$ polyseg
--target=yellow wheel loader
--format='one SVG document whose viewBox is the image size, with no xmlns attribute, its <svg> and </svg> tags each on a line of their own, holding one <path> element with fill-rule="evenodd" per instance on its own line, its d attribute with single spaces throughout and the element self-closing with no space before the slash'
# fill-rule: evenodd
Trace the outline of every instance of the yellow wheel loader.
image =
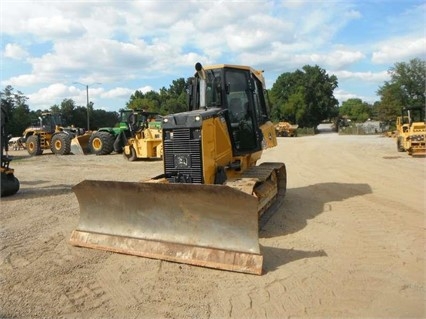
<svg viewBox="0 0 426 319">
<path fill-rule="evenodd" d="M 197 62 L 195 76 L 188 79 L 188 111 L 163 117 L 162 130 L 164 173 L 144 182 L 129 182 L 85 180 L 73 187 L 80 209 L 80 218 L 78 226 L 71 234 L 70 243 L 74 245 L 225 270 L 254 274 L 262 274 L 263 257 L 259 245 L 259 219 L 277 199 L 283 198 L 286 190 L 286 171 L 284 163 L 263 163 L 256 166 L 264 149 L 276 146 L 277 142 L 274 125 L 269 119 L 265 85 L 262 72 L 247 66 L 227 65 L 215 65 L 204 68 Z"/>
<path fill-rule="evenodd" d="M 157 120 L 158 113 L 142 111 L 138 111 L 134 116 L 140 117 L 138 121 L 139 125 L 134 131 L 132 129 L 131 137 L 127 139 L 127 143 L 124 147 L 123 153 L 125 158 L 131 161 L 138 159 L 162 159 L 162 139 L 161 122 Z"/>
<path fill-rule="evenodd" d="M 424 106 L 412 106 L 410 107 L 403 107 L 401 111 L 401 116 L 398 116 L 396 122 L 396 132 L 397 150 L 401 152 L 407 151 L 410 156 L 426 156 L 426 131 L 425 108 Z"/>
<path fill-rule="evenodd" d="M 56 114 L 45 112 L 42 115 L 35 124 L 25 129 L 22 139 L 28 152 L 32 156 L 37 156 L 42 154 L 44 150 L 50 150 L 57 155 L 80 154 L 85 154 L 89 153 L 88 144 L 91 133 L 89 132 L 85 132 L 83 129 L 72 126 L 62 126 L 62 122 L 60 114 Z"/>
</svg>

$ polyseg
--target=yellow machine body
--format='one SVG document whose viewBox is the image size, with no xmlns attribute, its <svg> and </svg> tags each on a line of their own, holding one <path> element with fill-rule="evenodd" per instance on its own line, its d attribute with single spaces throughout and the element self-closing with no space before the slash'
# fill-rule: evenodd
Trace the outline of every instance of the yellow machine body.
<svg viewBox="0 0 426 319">
<path fill-rule="evenodd" d="M 136 132 L 135 132 L 134 136 L 128 139 L 127 143 L 124 147 L 124 155 L 129 161 L 133 161 L 137 159 L 162 159 L 162 135 L 161 126 L 157 126 L 157 122 L 152 122 L 152 124 L 148 122 L 146 128 L 141 128 Z"/>
<path fill-rule="evenodd" d="M 407 151 L 410 156 L 426 156 L 426 133 L 425 110 L 424 106 L 420 107 L 403 107 L 401 116 L 397 117 L 396 124 L 396 130 L 397 150 L 401 152 Z"/>
<path fill-rule="evenodd" d="M 80 206 L 80 222 L 69 239 L 73 245 L 226 270 L 255 274 L 262 274 L 263 257 L 259 245 L 259 220 L 271 205 L 285 196 L 287 178 L 285 164 L 279 162 L 257 164 L 264 150 L 277 145 L 274 124 L 269 120 L 266 93 L 262 73 L 246 66 L 220 65 L 203 68 L 197 64 L 195 76 L 190 81 L 188 104 L 189 111 L 165 116 L 162 123 L 163 174 L 143 182 L 128 182 L 85 180 L 73 187 Z"/>
</svg>

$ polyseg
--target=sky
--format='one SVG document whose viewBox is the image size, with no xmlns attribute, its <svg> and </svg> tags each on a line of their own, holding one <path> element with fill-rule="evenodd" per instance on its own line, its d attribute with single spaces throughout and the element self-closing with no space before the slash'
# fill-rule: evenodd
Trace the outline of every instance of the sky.
<svg viewBox="0 0 426 319">
<path fill-rule="evenodd" d="M 279 75 L 301 69 L 306 65 L 318 66 L 338 78 L 338 87 L 333 94 L 341 103 L 351 98 L 358 98 L 369 103 L 378 102 L 377 89 L 390 79 L 389 70 L 398 62 L 408 62 L 414 58 L 426 59 L 426 2 L 413 0 L 290 0 L 275 1 L 177 0 L 171 1 L 91 0 L 57 0 L 41 1 L 1 0 L 0 5 L 1 53 L 0 62 L 1 91 L 9 84 L 29 98 L 28 103 L 31 110 L 44 110 L 67 99 L 73 99 L 77 105 L 86 106 L 87 90 L 95 109 L 117 111 L 124 107 L 136 89 L 144 92 L 168 88 L 174 80 L 193 76 L 195 63 L 210 64 L 240 64 L 263 70 L 267 89 L 271 88 Z"/>
</svg>

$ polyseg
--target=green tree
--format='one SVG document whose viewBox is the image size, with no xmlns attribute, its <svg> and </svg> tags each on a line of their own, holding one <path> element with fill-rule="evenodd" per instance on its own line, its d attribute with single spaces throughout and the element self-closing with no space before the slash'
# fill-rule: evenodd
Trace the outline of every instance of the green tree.
<svg viewBox="0 0 426 319">
<path fill-rule="evenodd" d="M 422 105 L 426 105 L 426 94 L 425 90 L 426 76 L 426 61 L 418 58 L 414 58 L 408 62 L 397 62 L 393 67 L 388 70 L 390 77 L 390 81 L 385 81 L 383 85 L 379 88 L 377 92 L 380 97 L 380 102 L 377 106 L 377 114 L 380 120 L 387 121 L 392 121 L 400 114 L 402 106 Z"/>
<path fill-rule="evenodd" d="M 94 130 L 98 129 L 102 127 L 113 127 L 119 120 L 119 113 L 117 112 L 106 111 L 101 109 L 94 109 L 92 113 L 90 124 L 92 130 Z M 81 108 L 85 110 L 87 108 Z"/>
<path fill-rule="evenodd" d="M 131 96 L 129 102 L 126 103 L 126 107 L 130 109 L 143 109 L 147 111 L 154 112 L 159 112 L 160 108 L 160 97 L 158 93 L 154 91 L 150 91 L 144 94 L 144 93 L 138 90 L 133 94 Z"/>
<path fill-rule="evenodd" d="M 352 98 L 342 103 L 341 107 L 339 109 L 339 116 L 345 116 L 349 117 L 352 121 L 359 122 L 363 122 L 372 117 L 373 111 L 372 106 L 366 102 L 364 102 L 358 98 Z"/>
<path fill-rule="evenodd" d="M 176 80 L 173 80 L 169 88 L 162 87 L 159 92 L 151 91 L 144 93 L 138 90 L 133 93 L 130 97 L 129 102 L 126 103 L 126 107 L 132 109 L 144 109 L 153 112 L 157 112 L 163 115 L 173 113 L 182 112 L 187 110 L 186 101 L 186 83 L 184 78 L 180 78 Z"/>
<path fill-rule="evenodd" d="M 313 66 L 306 65 L 301 70 L 297 70 L 292 73 L 284 73 L 279 76 L 270 91 L 271 101 L 273 105 L 271 113 L 274 120 L 286 120 L 297 124 L 301 127 L 315 127 L 324 120 L 337 116 L 338 112 L 338 102 L 333 93 L 338 86 L 337 77 L 333 75 L 329 76 L 325 71 L 318 66 Z"/>
<path fill-rule="evenodd" d="M 15 92 L 14 88 L 8 84 L 1 93 L 1 104 L 6 107 L 6 109 L 9 119 L 8 128 L 8 132 L 14 136 L 21 136 L 26 127 L 30 125 L 32 116 L 27 104 L 28 98 L 19 90 Z"/>
</svg>

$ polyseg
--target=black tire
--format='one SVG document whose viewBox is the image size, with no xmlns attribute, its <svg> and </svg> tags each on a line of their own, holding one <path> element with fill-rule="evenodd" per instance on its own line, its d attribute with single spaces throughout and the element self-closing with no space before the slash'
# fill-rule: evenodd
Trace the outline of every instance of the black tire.
<svg viewBox="0 0 426 319">
<path fill-rule="evenodd" d="M 126 154 L 123 149 L 123 154 L 124 158 L 128 160 L 129 161 L 135 161 L 137 159 L 136 152 L 133 146 L 129 146 L 129 148 L 130 154 Z"/>
<path fill-rule="evenodd" d="M 397 140 L 397 148 L 398 152 L 404 152 L 405 150 L 403 146 L 402 145 L 402 141 L 400 137 L 398 137 Z"/>
<path fill-rule="evenodd" d="M 64 133 L 61 133 L 54 135 L 51 140 L 51 149 L 54 154 L 59 155 L 66 155 L 70 154 L 71 150 L 71 140 L 69 135 Z"/>
<path fill-rule="evenodd" d="M 32 135 L 28 137 L 26 141 L 26 146 L 28 153 L 32 156 L 37 156 L 42 154 L 43 152 L 43 150 L 41 149 L 39 137 L 36 135 Z"/>
<path fill-rule="evenodd" d="M 114 136 L 107 132 L 96 132 L 91 135 L 91 136 L 89 140 L 89 146 L 91 153 L 95 154 L 96 155 L 106 155 L 111 154 L 114 148 Z"/>
<path fill-rule="evenodd" d="M 125 157 L 127 157 L 129 161 L 135 161 L 137 159 L 136 152 L 133 146 L 130 146 L 130 154 L 127 156 Z"/>
<path fill-rule="evenodd" d="M 18 179 L 12 174 L 1 173 L 1 197 L 9 196 L 15 194 L 19 190 L 20 184 Z"/>
<path fill-rule="evenodd" d="M 121 154 L 124 152 L 124 147 L 127 142 L 126 137 L 123 131 L 116 136 L 116 137 L 113 144 L 113 149 L 116 153 Z"/>
</svg>

